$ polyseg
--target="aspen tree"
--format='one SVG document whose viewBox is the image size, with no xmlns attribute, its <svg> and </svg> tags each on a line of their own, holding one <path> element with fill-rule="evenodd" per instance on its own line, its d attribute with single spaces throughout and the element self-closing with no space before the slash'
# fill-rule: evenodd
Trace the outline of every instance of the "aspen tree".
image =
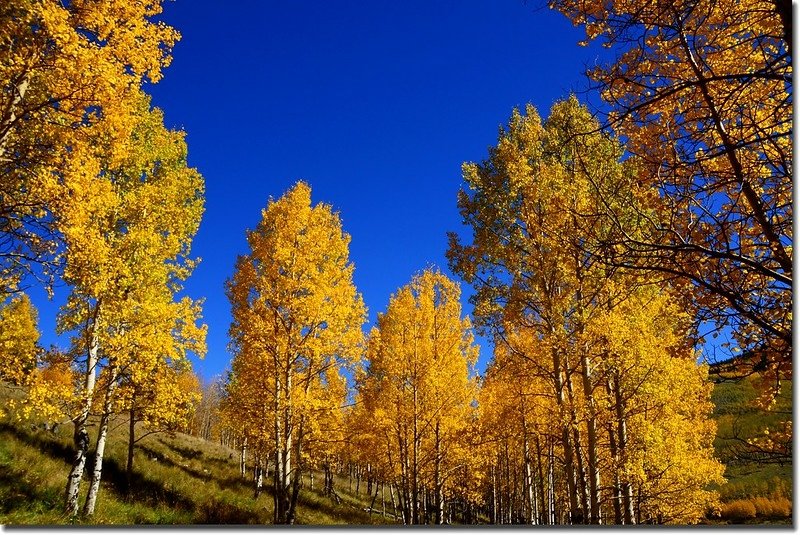
<svg viewBox="0 0 800 535">
<path fill-rule="evenodd" d="M 373 453 L 382 456 L 375 459 L 376 464 L 387 464 L 401 494 L 405 524 L 424 524 L 426 512 L 422 506 L 425 490 L 432 491 L 436 523 L 443 523 L 444 499 L 463 463 L 458 446 L 471 423 L 471 404 L 475 394 L 475 382 L 470 377 L 470 369 L 475 363 L 478 348 L 474 343 L 469 319 L 461 316 L 458 285 L 437 271 L 428 270 L 413 278 L 411 283 L 394 294 L 385 313 L 379 315 L 378 326 L 371 332 L 368 346 L 366 375 L 359 392 L 359 398 L 371 418 L 373 441 L 383 446 Z"/>
<path fill-rule="evenodd" d="M 631 496 L 632 483 L 618 460 L 632 433 L 624 410 L 615 416 L 620 430 L 615 437 L 616 465 L 602 447 L 605 426 L 615 418 L 608 411 L 606 396 L 610 356 L 601 339 L 588 333 L 597 317 L 621 307 L 641 286 L 657 284 L 658 280 L 640 273 L 618 272 L 603 261 L 603 244 L 618 237 L 619 228 L 605 216 L 604 206 L 621 204 L 636 193 L 635 162 L 622 162 L 622 146 L 601 132 L 586 109 L 574 98 L 555 104 L 547 121 L 542 123 L 532 106 L 523 115 L 515 111 L 485 163 L 464 165 L 464 175 L 469 188 L 458 197 L 462 214 L 473 231 L 473 243 L 462 246 L 453 234 L 449 254 L 452 267 L 476 287 L 476 316 L 481 326 L 491 330 L 498 344 L 504 344 L 510 356 L 528 366 L 532 374 L 546 379 L 543 393 L 555 400 L 556 442 L 561 454 L 558 469 L 565 483 L 569 523 L 607 523 L 610 514 L 603 511 L 605 481 L 614 480 L 618 495 Z M 504 450 L 499 458 L 505 465 L 491 476 L 506 485 L 516 474 L 510 468 L 511 457 Z M 686 486 L 698 490 L 718 476 L 713 468 Z M 699 422 L 707 421 L 707 392 L 701 391 L 697 400 Z M 510 521 L 509 500 L 498 503 L 498 520 Z M 696 453 L 713 467 L 712 451 L 701 446 Z M 654 208 L 641 204 L 639 211 L 626 215 L 631 221 Z M 661 376 L 662 388 L 675 388 L 672 376 Z M 704 425 L 695 426 L 701 443 L 708 438 Z M 681 327 L 677 336 L 690 345 L 689 331 Z M 641 363 L 634 359 L 626 364 L 638 370 Z M 548 354 L 549 365 L 545 367 L 541 355 Z M 689 358 L 687 370 L 698 367 Z M 652 325 L 667 329 L 651 317 Z M 518 499 L 500 492 L 499 498 Z M 627 523 L 638 520 L 626 514 Z M 659 521 L 671 521 L 663 514 Z M 656 425 L 668 426 L 666 419 Z"/>
<path fill-rule="evenodd" d="M 58 273 L 59 237 L 51 216 L 58 193 L 47 185 L 53 175 L 66 180 L 69 173 L 82 173 L 71 161 L 84 158 L 86 151 L 77 147 L 96 144 L 103 138 L 117 141 L 107 145 L 112 166 L 125 156 L 128 139 L 136 124 L 138 92 L 144 81 L 157 82 L 161 77 L 161 69 L 169 64 L 171 48 L 179 36 L 174 29 L 154 19 L 161 13 L 161 1 L 143 2 L 108 0 L 63 2 L 7 0 L 0 7 L 0 116 L 0 294 L 16 290 L 23 276 L 46 276 L 48 284 Z"/>
<path fill-rule="evenodd" d="M 311 204 L 311 189 L 306 183 L 299 182 L 280 199 L 270 200 L 257 227 L 247 234 L 250 252 L 237 258 L 235 271 L 227 286 L 233 317 L 230 333 L 234 353 L 230 398 L 237 407 L 248 407 L 242 414 L 244 429 L 265 442 L 269 440 L 274 459 L 274 523 L 294 524 L 301 476 L 307 467 L 307 449 L 317 435 L 324 434 L 319 425 L 326 411 L 331 414 L 340 409 L 341 396 L 334 394 L 342 388 L 337 372 L 341 366 L 355 361 L 360 354 L 366 310 L 352 279 L 354 268 L 348 257 L 350 237 L 342 229 L 339 217 L 327 204 Z"/>
<path fill-rule="evenodd" d="M 657 215 L 640 213 L 638 225 L 643 232 L 631 228 L 618 206 L 608 205 L 605 211 L 623 233 L 608 248 L 610 265 L 654 271 L 682 281 L 682 292 L 700 321 L 731 328 L 742 373 L 767 372 L 766 388 L 776 395 L 782 378 L 791 377 L 792 333 L 793 105 L 792 4 L 789 0 L 640 2 L 624 0 L 602 1 L 552 0 L 551 6 L 585 28 L 587 40 L 596 39 L 617 52 L 615 60 L 592 67 L 587 73 L 610 108 L 605 125 L 626 140 L 627 150 L 639 160 L 638 182 L 664 199 Z M 636 209 L 637 203 L 625 202 L 623 210 Z"/>
<path fill-rule="evenodd" d="M 92 515 L 99 485 L 108 422 L 118 397 L 118 382 L 125 376 L 136 382 L 143 381 L 160 362 L 186 360 L 189 353 L 204 354 L 205 326 L 198 326 L 200 305 L 188 298 L 175 299 L 181 281 L 190 274 L 194 263 L 188 256 L 191 239 L 198 227 L 203 205 L 203 180 L 197 172 L 186 166 L 186 149 L 182 133 L 165 130 L 161 113 L 150 109 L 149 100 L 141 94 L 137 106 L 139 122 L 128 141 L 127 156 L 115 166 L 101 156 L 106 153 L 102 143 L 96 147 L 76 146 L 70 165 L 76 168 L 48 183 L 59 203 L 53 203 L 54 223 L 64 242 L 64 279 L 73 289 L 58 319 L 58 331 L 75 333 L 69 355 L 82 376 L 75 395 L 78 401 L 66 414 L 74 423 L 76 452 L 66 491 L 66 511 L 74 516 L 78 511 L 78 493 L 89 445 L 87 426 L 93 406 L 100 407 L 100 424 L 93 472 L 83 514 Z M 30 399 L 44 400 L 44 390 L 40 387 Z M 54 396 L 49 399 L 54 407 L 61 402 Z M 102 370 L 103 382 L 97 383 L 97 375 Z"/>
</svg>

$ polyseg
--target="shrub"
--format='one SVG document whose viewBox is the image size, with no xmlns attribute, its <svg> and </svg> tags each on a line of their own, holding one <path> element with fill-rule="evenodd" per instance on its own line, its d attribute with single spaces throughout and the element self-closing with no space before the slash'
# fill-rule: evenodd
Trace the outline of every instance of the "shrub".
<svg viewBox="0 0 800 535">
<path fill-rule="evenodd" d="M 788 499 L 781 497 L 772 498 L 762 497 L 758 497 L 751 499 L 758 516 L 769 517 L 786 517 L 791 516 L 792 508 L 792 504 Z"/>
<path fill-rule="evenodd" d="M 756 508 L 752 501 L 743 499 L 735 500 L 729 503 L 723 504 L 721 514 L 722 518 L 730 520 L 739 521 L 754 518 L 756 515 Z"/>
</svg>

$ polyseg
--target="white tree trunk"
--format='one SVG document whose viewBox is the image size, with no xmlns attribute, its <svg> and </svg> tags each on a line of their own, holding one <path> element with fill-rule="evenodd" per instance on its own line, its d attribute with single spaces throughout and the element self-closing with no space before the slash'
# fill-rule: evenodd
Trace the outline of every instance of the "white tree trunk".
<svg viewBox="0 0 800 535">
<path fill-rule="evenodd" d="M 80 486 L 84 471 L 89 445 L 89 437 L 87 429 L 87 423 L 93 398 L 96 379 L 96 369 L 98 357 L 98 343 L 95 331 L 98 325 L 95 320 L 87 353 L 87 366 L 84 381 L 82 404 L 81 411 L 74 421 L 75 428 L 74 433 L 74 444 L 76 451 L 71 470 L 68 476 L 65 492 L 65 512 L 72 517 L 78 514 L 78 498 Z"/>
<path fill-rule="evenodd" d="M 83 511 L 84 516 L 91 516 L 94 512 L 102 474 L 102 467 L 111 411 L 117 376 L 115 370 L 111 370 L 111 375 L 104 403 L 104 408 L 99 428 L 93 469 L 91 473 L 90 485 Z"/>
</svg>

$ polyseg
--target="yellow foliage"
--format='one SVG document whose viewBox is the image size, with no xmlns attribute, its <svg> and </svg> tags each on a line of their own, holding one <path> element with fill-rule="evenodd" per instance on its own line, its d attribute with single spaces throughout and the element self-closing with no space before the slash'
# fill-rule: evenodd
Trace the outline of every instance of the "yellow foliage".
<svg viewBox="0 0 800 535">
<path fill-rule="evenodd" d="M 12 298 L 9 302 L 0 308 L 0 379 L 19 385 L 25 382 L 26 378 L 36 367 L 39 350 L 37 346 L 40 334 L 37 328 L 37 314 L 35 309 L 27 296 L 23 294 L 21 297 Z"/>
<path fill-rule="evenodd" d="M 96 175 L 98 158 L 108 158 L 114 166 L 127 156 L 130 146 L 127 142 L 137 122 L 137 106 L 143 81 L 159 81 L 162 68 L 169 63 L 171 49 L 179 36 L 173 28 L 154 20 L 161 12 L 161 1 L 78 0 L 67 2 L 8 0 L 0 8 L 0 78 L 4 85 L 0 98 L 0 157 L 5 162 L 0 183 L 0 192 L 9 211 L 0 232 L 7 238 L 0 253 L 0 288 L 16 286 L 26 266 L 17 255 L 6 255 L 22 247 L 34 261 L 50 261 L 56 249 L 49 213 L 59 198 L 54 181 L 80 181 Z"/>
<path fill-rule="evenodd" d="M 359 381 L 359 416 L 363 437 L 353 447 L 361 449 L 366 462 L 382 467 L 383 477 L 397 484 L 405 499 L 410 499 L 423 485 L 447 496 L 458 485 L 462 487 L 472 482 L 471 478 L 459 480 L 475 457 L 468 438 L 474 411 L 472 405 L 476 392 L 476 384 L 470 373 L 477 359 L 478 347 L 474 344 L 470 319 L 461 317 L 460 290 L 457 284 L 438 271 L 426 270 L 392 296 L 386 312 L 379 315 L 377 327 L 370 333 L 365 376 Z M 417 517 L 406 521 L 413 524 L 421 520 Z"/>
<path fill-rule="evenodd" d="M 366 309 L 353 281 L 353 265 L 348 259 L 350 237 L 343 231 L 338 215 L 326 204 L 311 205 L 311 187 L 300 181 L 280 199 L 270 200 L 256 229 L 246 233 L 251 252 L 237 259 L 234 275 L 226 284 L 234 318 L 230 328 L 231 346 L 235 353 L 223 413 L 240 437 L 246 437 L 248 448 L 263 459 L 276 452 L 282 460 L 278 467 L 282 484 L 276 491 L 279 500 L 288 499 L 289 471 L 298 474 L 310 467 L 314 459 L 325 456 L 342 436 L 342 410 L 346 397 L 345 381 L 340 375 L 341 367 L 356 362 L 362 350 L 362 325 L 366 318 Z M 276 507 L 276 521 L 287 522 L 288 509 Z"/>
</svg>

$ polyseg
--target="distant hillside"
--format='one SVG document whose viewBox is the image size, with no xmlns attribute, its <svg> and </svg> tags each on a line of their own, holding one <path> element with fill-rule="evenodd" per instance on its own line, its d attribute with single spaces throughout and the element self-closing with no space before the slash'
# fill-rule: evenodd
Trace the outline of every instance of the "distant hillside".
<svg viewBox="0 0 800 535">
<path fill-rule="evenodd" d="M 734 381 L 724 380 L 724 366 L 722 366 L 723 377 L 718 376 L 712 396 L 715 405 L 714 416 L 718 425 L 717 436 L 714 445 L 718 457 L 726 466 L 725 476 L 728 482 L 719 488 L 721 500 L 731 512 L 730 520 L 751 523 L 790 523 L 793 478 L 791 459 L 782 459 L 760 454 L 747 446 L 746 439 L 760 436 L 767 427 L 776 428 L 782 420 L 792 419 L 792 381 L 784 381 L 781 393 L 772 411 L 766 412 L 756 407 L 754 402 L 759 394 L 756 386 L 757 376 Z M 750 516 L 751 510 L 755 508 L 755 516 Z"/>
</svg>

